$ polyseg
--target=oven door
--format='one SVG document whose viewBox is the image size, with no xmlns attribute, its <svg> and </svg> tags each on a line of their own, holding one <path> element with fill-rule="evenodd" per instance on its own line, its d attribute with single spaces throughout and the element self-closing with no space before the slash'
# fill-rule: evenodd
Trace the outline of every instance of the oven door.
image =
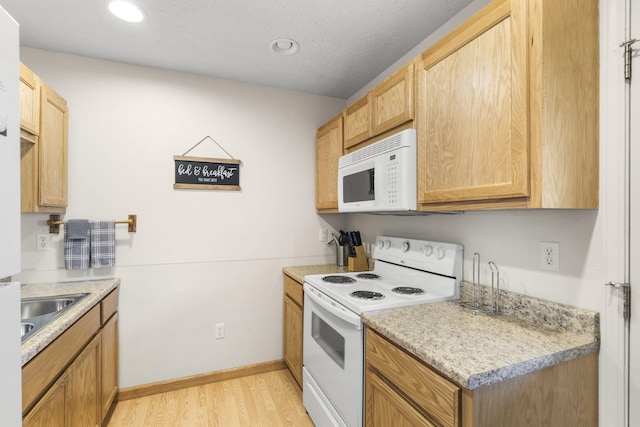
<svg viewBox="0 0 640 427">
<path fill-rule="evenodd" d="M 363 332 L 362 323 L 359 316 L 342 306 L 305 282 L 304 311 L 304 336 L 303 355 L 304 373 L 307 378 L 303 384 L 303 401 L 316 427 L 345 425 L 355 427 L 362 427 L 363 399 Z"/>
</svg>

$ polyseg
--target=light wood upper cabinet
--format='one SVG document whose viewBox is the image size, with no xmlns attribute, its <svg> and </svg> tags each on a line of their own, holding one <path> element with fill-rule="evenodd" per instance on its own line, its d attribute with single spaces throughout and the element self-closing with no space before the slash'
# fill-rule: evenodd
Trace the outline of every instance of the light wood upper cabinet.
<svg viewBox="0 0 640 427">
<path fill-rule="evenodd" d="M 40 118 L 40 82 L 36 75 L 27 67 L 20 62 L 20 82 L 19 86 L 20 116 L 21 140 L 32 143 L 36 143 L 39 134 Z"/>
<path fill-rule="evenodd" d="M 529 161 L 527 124 L 526 11 L 515 7 L 523 2 L 496 1 L 423 54 L 418 85 L 419 89 L 418 138 L 419 168 L 418 203 L 428 203 L 522 197 L 529 196 Z"/>
<path fill-rule="evenodd" d="M 39 204 L 43 206 L 66 207 L 67 203 L 67 145 L 68 111 L 66 101 L 48 86 L 43 84 L 42 89 L 40 147 L 40 187 Z"/>
<path fill-rule="evenodd" d="M 316 209 L 321 213 L 330 213 L 337 212 L 338 204 L 338 168 L 339 158 L 343 153 L 343 120 L 341 115 L 336 117 L 322 127 L 318 129 L 316 139 Z"/>
<path fill-rule="evenodd" d="M 414 119 L 414 66 L 413 61 L 393 74 L 366 95 L 347 108 L 344 112 L 344 146 L 346 150 Z M 375 142 L 374 138 L 370 142 Z"/>
<path fill-rule="evenodd" d="M 423 53 L 417 78 L 418 180 L 418 202 L 422 210 L 517 208 L 598 208 L 598 13 L 596 0 L 578 3 L 543 0 L 495 0 L 454 31 Z"/>
<path fill-rule="evenodd" d="M 378 135 L 395 127 L 414 119 L 414 64 L 410 63 L 388 78 L 371 92 L 372 130 L 373 135 Z"/>
<path fill-rule="evenodd" d="M 371 97 L 369 93 L 354 103 L 345 110 L 343 114 L 344 118 L 344 148 L 352 147 L 364 141 L 372 136 L 372 126 Z"/>
<path fill-rule="evenodd" d="M 39 134 L 36 145 L 23 140 L 21 146 L 21 211 L 26 212 L 42 212 L 61 213 L 65 212 L 67 204 L 68 170 L 67 156 L 68 126 L 68 111 L 66 101 L 44 82 L 40 82 L 40 113 Z M 21 110 L 25 107 L 21 103 Z"/>
</svg>

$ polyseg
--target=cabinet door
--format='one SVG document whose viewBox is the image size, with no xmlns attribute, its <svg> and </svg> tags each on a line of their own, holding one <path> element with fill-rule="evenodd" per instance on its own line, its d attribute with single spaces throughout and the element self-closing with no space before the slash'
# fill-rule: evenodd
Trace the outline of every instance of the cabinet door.
<svg viewBox="0 0 640 427">
<path fill-rule="evenodd" d="M 409 121 L 414 119 L 414 64 L 410 63 L 387 79 L 372 91 L 371 100 L 373 135 L 377 135 Z"/>
<path fill-rule="evenodd" d="M 21 139 L 32 143 L 36 142 L 39 131 L 40 109 L 40 85 L 39 80 L 35 74 L 27 67 L 20 62 L 20 83 L 19 87 L 20 105 L 20 117 Z"/>
<path fill-rule="evenodd" d="M 366 381 L 365 400 L 365 421 L 367 427 L 386 427 L 390 426 L 399 427 L 412 427 L 416 426 L 429 427 L 435 426 L 381 378 L 370 370 L 367 370 Z"/>
<path fill-rule="evenodd" d="M 343 151 L 343 121 L 340 115 L 326 124 L 317 131 L 316 150 L 316 210 L 330 210 L 337 211 L 338 203 L 338 163 Z"/>
<path fill-rule="evenodd" d="M 373 135 L 372 128 L 370 95 L 366 95 L 347 108 L 344 113 L 344 147 L 345 149 L 353 146 L 367 139 Z"/>
<path fill-rule="evenodd" d="M 101 419 L 103 421 L 114 401 L 118 391 L 118 313 L 115 313 L 103 326 L 101 334 L 101 344 L 102 348 L 101 355 Z"/>
<path fill-rule="evenodd" d="M 303 309 L 295 303 L 292 299 L 285 295 L 284 300 L 284 360 L 298 384 L 302 387 L 303 347 Z"/>
<path fill-rule="evenodd" d="M 470 20 L 423 54 L 419 78 L 418 123 L 419 170 L 418 195 L 420 203 L 433 203 L 524 197 L 530 194 L 529 180 L 527 94 L 526 25 L 525 2 L 500 0 L 493 2 Z"/>
<path fill-rule="evenodd" d="M 100 393 L 101 333 L 98 333 L 76 359 L 69 369 L 68 400 L 68 408 L 69 426 L 82 426 L 91 427 L 102 425 L 99 420 L 100 412 L 100 402 L 99 395 Z"/>
<path fill-rule="evenodd" d="M 22 427 L 65 427 L 69 425 L 66 420 L 67 394 L 68 375 L 64 374 L 49 390 L 23 420 Z"/>
<path fill-rule="evenodd" d="M 39 151 L 39 202 L 40 206 L 61 207 L 67 207 L 67 141 L 68 113 L 66 101 L 45 84 L 41 86 L 41 113 Z"/>
</svg>

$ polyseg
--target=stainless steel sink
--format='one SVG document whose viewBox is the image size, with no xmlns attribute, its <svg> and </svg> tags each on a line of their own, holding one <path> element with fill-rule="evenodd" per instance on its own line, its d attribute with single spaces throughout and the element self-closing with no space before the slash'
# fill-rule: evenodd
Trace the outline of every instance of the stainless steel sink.
<svg viewBox="0 0 640 427">
<path fill-rule="evenodd" d="M 22 323 L 21 321 L 21 337 L 22 337 L 34 329 L 35 325 L 32 323 L 23 321 Z"/>
<path fill-rule="evenodd" d="M 85 294 L 61 295 L 33 298 L 26 298 L 21 300 L 21 334 L 23 342 L 32 336 L 39 330 L 88 295 L 86 292 Z"/>
<path fill-rule="evenodd" d="M 72 304 L 75 300 L 72 298 L 56 298 L 52 299 L 46 298 L 38 299 L 21 300 L 21 319 L 25 319 L 45 315 L 63 310 L 66 307 Z"/>
</svg>

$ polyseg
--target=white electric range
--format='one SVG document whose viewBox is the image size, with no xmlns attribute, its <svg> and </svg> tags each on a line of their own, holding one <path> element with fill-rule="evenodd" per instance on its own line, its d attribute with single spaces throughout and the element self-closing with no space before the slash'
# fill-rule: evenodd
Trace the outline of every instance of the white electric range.
<svg viewBox="0 0 640 427">
<path fill-rule="evenodd" d="M 361 427 L 363 423 L 364 334 L 360 314 L 365 312 L 454 299 L 458 298 L 462 271 L 463 247 L 457 244 L 382 236 L 378 236 L 374 248 L 375 267 L 374 271 L 305 276 L 303 371 L 303 402 L 316 427 L 331 426 Z"/>
</svg>

